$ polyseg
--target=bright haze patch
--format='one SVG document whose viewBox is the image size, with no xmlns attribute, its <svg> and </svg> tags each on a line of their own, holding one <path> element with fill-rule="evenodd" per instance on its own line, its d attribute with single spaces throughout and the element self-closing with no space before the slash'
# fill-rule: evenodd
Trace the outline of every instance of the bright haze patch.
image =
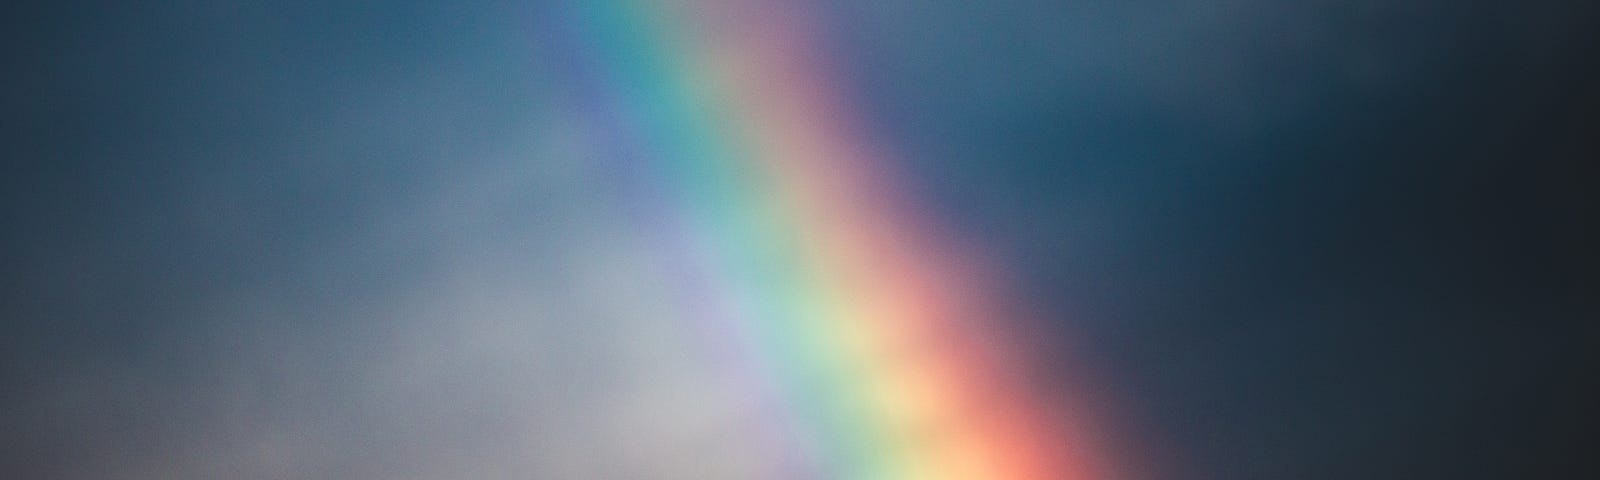
<svg viewBox="0 0 1600 480">
<path fill-rule="evenodd" d="M 6 138 L 11 150 L 5 179 L 3 391 L 0 395 L 0 472 L 20 478 L 726 478 L 723 464 L 687 464 L 683 450 L 737 453 L 742 447 L 717 436 L 742 408 L 719 395 L 711 367 L 651 306 L 665 278 L 647 270 L 649 244 L 627 233 L 609 187 L 594 175 L 569 126 L 552 117 L 530 25 L 540 6 L 514 3 L 459 4 L 335 2 L 192 3 L 143 8 L 110 5 L 20 8 L 7 31 L 25 36 L 7 47 Z"/>
</svg>

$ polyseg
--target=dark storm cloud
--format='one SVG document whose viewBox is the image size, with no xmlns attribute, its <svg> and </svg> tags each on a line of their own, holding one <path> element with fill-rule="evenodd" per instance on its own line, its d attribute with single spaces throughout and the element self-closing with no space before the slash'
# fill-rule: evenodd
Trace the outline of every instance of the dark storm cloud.
<svg viewBox="0 0 1600 480">
<path fill-rule="evenodd" d="M 1171 478 L 1433 478 L 1553 475 L 1580 467 L 1588 372 L 1595 362 L 1596 267 L 1592 180 L 1586 160 L 1594 156 L 1596 11 L 1570 3 L 1142 1 L 1118 2 L 841 2 L 838 50 L 853 59 L 861 101 L 873 105 L 877 121 L 957 222 L 1007 254 L 1065 329 L 1102 354 L 1135 414 L 1147 416 L 1150 446 Z"/>
</svg>

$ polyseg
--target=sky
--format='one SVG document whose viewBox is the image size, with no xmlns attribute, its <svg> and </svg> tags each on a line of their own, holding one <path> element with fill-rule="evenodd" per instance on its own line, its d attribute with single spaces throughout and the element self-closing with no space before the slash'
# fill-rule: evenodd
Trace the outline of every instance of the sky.
<svg viewBox="0 0 1600 480">
<path fill-rule="evenodd" d="M 2 8 L 0 254 L 0 471 L 10 478 L 645 479 L 777 478 L 755 474 L 782 447 L 750 433 L 774 414 L 730 376 L 761 370 L 718 351 L 702 315 L 665 307 L 694 276 L 663 270 L 661 258 L 683 254 L 641 201 L 654 177 L 626 170 L 594 124 L 607 90 L 590 30 L 572 11 L 625 1 L 243 2 L 12 2 Z M 816 65 L 862 141 L 919 218 L 982 265 L 994 300 L 1028 313 L 982 328 L 1027 331 L 1030 382 L 1067 384 L 1100 402 L 1098 436 L 1126 476 L 1157 479 L 1580 478 L 1597 467 L 1584 442 L 1595 434 L 1600 336 L 1600 260 L 1591 172 L 1600 108 L 1600 9 L 1569 2 L 1166 0 L 1125 1 L 708 0 L 678 3 L 711 40 L 764 39 L 765 28 L 801 25 L 809 51 L 752 48 L 754 65 L 792 53 Z M 790 83 L 751 86 L 757 97 L 786 98 Z"/>
</svg>

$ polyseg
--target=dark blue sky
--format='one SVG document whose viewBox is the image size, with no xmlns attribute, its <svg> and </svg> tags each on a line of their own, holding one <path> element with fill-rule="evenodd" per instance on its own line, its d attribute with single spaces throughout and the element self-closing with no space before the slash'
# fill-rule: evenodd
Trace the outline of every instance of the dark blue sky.
<svg viewBox="0 0 1600 480">
<path fill-rule="evenodd" d="M 1085 355 L 1121 402 L 1135 452 L 1159 458 L 1173 479 L 1584 478 L 1597 470 L 1583 440 L 1594 438 L 1600 294 L 1592 168 L 1600 116 L 1600 10 L 1573 2 L 1325 1 L 820 1 L 825 37 L 853 101 L 897 155 L 921 198 L 1015 273 L 1019 296 Z M 3 41 L 0 200 L 0 475 L 17 478 L 625 478 L 669 470 L 687 451 L 629 447 L 621 430 L 690 428 L 626 416 L 645 409 L 696 426 L 692 399 L 705 359 L 679 356 L 680 340 L 610 293 L 655 289 L 638 269 L 649 239 L 629 238 L 623 209 L 560 115 L 562 63 L 544 47 L 546 2 L 251 2 L 130 5 L 81 1 L 0 6 Z"/>
</svg>

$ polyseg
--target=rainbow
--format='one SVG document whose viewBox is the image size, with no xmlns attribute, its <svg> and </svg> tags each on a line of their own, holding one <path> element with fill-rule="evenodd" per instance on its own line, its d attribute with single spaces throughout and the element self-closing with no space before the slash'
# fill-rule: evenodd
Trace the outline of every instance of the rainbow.
<svg viewBox="0 0 1600 480">
<path fill-rule="evenodd" d="M 814 37 L 813 13 L 783 0 L 713 0 L 674 2 L 639 0 L 573 0 L 561 8 L 556 22 L 567 70 L 580 73 L 574 92 L 585 109 L 585 129 L 617 170 L 631 172 L 633 201 L 653 227 L 677 232 L 672 256 L 685 281 L 684 295 L 747 369 L 749 383 L 765 385 L 790 456 L 772 466 L 765 478 L 905 479 L 1115 479 L 1071 402 L 1033 383 L 1026 355 L 983 263 L 915 206 L 859 118 L 849 111 Z"/>
</svg>

